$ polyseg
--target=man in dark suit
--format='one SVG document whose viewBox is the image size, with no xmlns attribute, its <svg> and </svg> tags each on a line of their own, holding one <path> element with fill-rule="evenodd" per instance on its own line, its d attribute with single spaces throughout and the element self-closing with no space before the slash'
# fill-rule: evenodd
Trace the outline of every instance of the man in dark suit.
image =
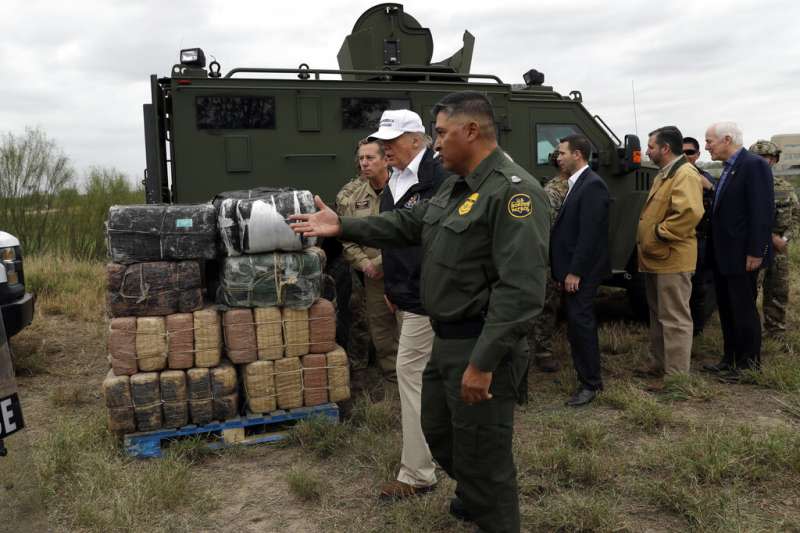
<svg viewBox="0 0 800 533">
<path fill-rule="evenodd" d="M 706 148 L 713 160 L 725 162 L 716 190 L 712 210 L 708 258 L 714 275 L 720 319 L 724 342 L 724 354 L 719 364 L 703 366 L 707 370 L 719 373 L 723 379 L 736 382 L 742 369 L 758 369 L 760 364 L 761 334 L 760 318 L 756 306 L 758 270 L 769 265 L 772 256 L 771 228 L 774 217 L 774 195 L 772 173 L 764 159 L 745 150 L 741 131 L 734 122 L 722 122 L 711 125 L 706 132 Z"/>
<path fill-rule="evenodd" d="M 602 388 L 600 355 L 596 320 L 593 307 L 593 299 L 602 280 L 610 275 L 610 263 L 608 251 L 608 213 L 610 200 L 606 184 L 588 165 L 592 145 L 583 135 L 571 135 L 561 140 L 558 149 L 558 162 L 561 169 L 570 176 L 568 180 L 569 189 L 551 231 L 550 256 L 552 277 L 564 291 L 570 347 L 579 383 L 576 392 L 566 403 L 575 407 L 591 402 Z"/>
</svg>

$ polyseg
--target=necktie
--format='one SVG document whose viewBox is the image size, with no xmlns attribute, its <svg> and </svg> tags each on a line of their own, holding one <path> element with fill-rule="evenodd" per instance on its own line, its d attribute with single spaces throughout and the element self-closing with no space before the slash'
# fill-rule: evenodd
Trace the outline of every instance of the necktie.
<svg viewBox="0 0 800 533">
<path fill-rule="evenodd" d="M 730 163 L 725 162 L 722 174 L 721 174 L 719 182 L 716 191 L 714 199 L 714 210 L 716 210 L 718 199 L 723 189 L 727 179 L 730 169 Z"/>
</svg>

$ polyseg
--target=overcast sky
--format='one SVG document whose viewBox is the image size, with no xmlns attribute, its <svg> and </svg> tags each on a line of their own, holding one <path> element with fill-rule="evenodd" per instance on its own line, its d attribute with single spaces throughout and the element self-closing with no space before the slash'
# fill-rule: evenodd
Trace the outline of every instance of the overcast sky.
<svg viewBox="0 0 800 533">
<path fill-rule="evenodd" d="M 743 129 L 746 143 L 775 134 L 800 132 L 800 4 L 797 0 L 643 1 L 540 0 L 491 2 L 413 0 L 404 3 L 405 10 L 433 32 L 435 62 L 448 57 L 459 48 L 465 28 L 477 37 L 471 72 L 497 74 L 507 83 L 522 83 L 522 73 L 533 67 L 545 73 L 546 83 L 562 94 L 578 88 L 590 113 L 600 114 L 618 135 L 636 132 L 631 88 L 634 81 L 639 136 L 661 125 L 676 124 L 685 134 L 701 138 L 709 122 L 735 119 Z M 80 176 L 92 165 L 116 167 L 138 181 L 145 165 L 141 104 L 149 101 L 149 74 L 167 75 L 181 48 L 198 46 L 221 62 L 223 73 L 235 67 L 295 67 L 304 61 L 314 68 L 337 68 L 336 53 L 359 15 L 377 2 L 361 1 L 142 1 L 73 1 L 4 0 L 0 28 L 0 131 L 22 133 L 26 126 L 40 127 L 68 154 Z"/>
</svg>

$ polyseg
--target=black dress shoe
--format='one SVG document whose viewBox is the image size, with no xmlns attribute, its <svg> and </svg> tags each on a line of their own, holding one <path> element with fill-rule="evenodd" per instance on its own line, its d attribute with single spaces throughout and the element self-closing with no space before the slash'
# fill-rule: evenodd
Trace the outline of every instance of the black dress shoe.
<svg viewBox="0 0 800 533">
<path fill-rule="evenodd" d="M 469 522 L 473 521 L 472 517 L 467 510 L 464 505 L 463 501 L 457 496 L 456 496 L 451 499 L 449 507 L 449 513 L 455 518 L 460 521 Z"/>
<path fill-rule="evenodd" d="M 729 367 L 729 369 L 724 371 L 719 372 L 717 377 L 721 382 L 726 383 L 732 383 L 730 384 L 740 383 L 742 379 L 742 375 L 741 371 L 733 367 Z"/>
<path fill-rule="evenodd" d="M 727 372 L 733 369 L 731 365 L 726 362 L 722 361 L 722 362 L 715 364 L 705 364 L 702 366 L 702 370 L 708 372 L 714 373 L 718 373 Z"/>
<path fill-rule="evenodd" d="M 565 405 L 573 407 L 577 407 L 585 405 L 591 402 L 595 399 L 597 395 L 597 391 L 583 388 L 578 391 L 570 398 L 565 402 Z"/>
</svg>

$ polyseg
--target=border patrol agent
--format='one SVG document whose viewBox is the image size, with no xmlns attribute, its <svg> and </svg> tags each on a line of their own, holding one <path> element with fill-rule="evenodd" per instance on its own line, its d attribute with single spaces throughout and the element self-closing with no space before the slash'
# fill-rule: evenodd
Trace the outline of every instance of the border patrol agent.
<svg viewBox="0 0 800 533">
<path fill-rule="evenodd" d="M 294 230 L 309 235 L 334 236 L 375 247 L 422 243 L 421 298 L 435 330 L 433 353 L 423 375 L 422 426 L 432 453 L 442 468 L 457 482 L 456 497 L 451 501 L 450 512 L 458 518 L 475 522 L 481 530 L 491 532 L 519 532 L 520 526 L 516 472 L 512 452 L 514 404 L 525 394 L 523 379 L 528 363 L 527 329 L 532 318 L 542 310 L 545 293 L 549 223 L 548 201 L 540 185 L 497 146 L 492 107 L 481 93 L 467 91 L 448 95 L 435 106 L 437 145 L 444 167 L 456 173 L 444 181 L 434 197 L 411 208 L 362 219 L 339 218 L 318 199 L 319 213 L 295 216 Z"/>
</svg>

